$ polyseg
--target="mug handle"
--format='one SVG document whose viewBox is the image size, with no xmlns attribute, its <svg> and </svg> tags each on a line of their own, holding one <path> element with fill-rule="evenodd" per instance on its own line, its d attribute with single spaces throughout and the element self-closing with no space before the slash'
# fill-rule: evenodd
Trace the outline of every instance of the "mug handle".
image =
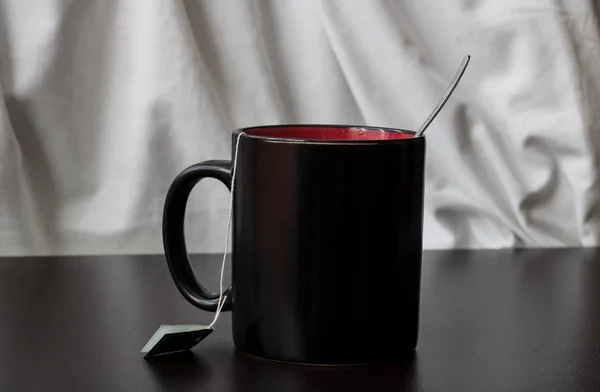
<svg viewBox="0 0 600 392">
<path fill-rule="evenodd" d="M 213 178 L 219 180 L 231 191 L 232 165 L 231 161 L 219 160 L 212 160 L 193 165 L 185 169 L 173 180 L 166 197 L 163 215 L 162 229 L 164 250 L 170 273 L 178 289 L 185 299 L 193 305 L 206 311 L 217 311 L 219 297 L 219 293 L 212 293 L 199 283 L 195 276 L 191 266 L 185 241 L 184 226 L 184 221 L 187 201 L 194 186 L 201 180 L 205 178 Z M 225 301 L 221 311 L 231 310 L 232 300 L 229 294 L 231 286 L 223 294 Z"/>
</svg>

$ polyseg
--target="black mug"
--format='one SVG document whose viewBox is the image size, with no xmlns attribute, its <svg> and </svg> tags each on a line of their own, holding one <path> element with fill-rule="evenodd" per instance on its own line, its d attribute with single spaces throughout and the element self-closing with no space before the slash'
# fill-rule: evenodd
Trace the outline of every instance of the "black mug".
<svg viewBox="0 0 600 392">
<path fill-rule="evenodd" d="M 307 364 L 340 365 L 395 361 L 415 351 L 418 335 L 422 245 L 425 139 L 405 130 L 356 126 L 326 125 L 279 125 L 239 129 L 233 132 L 233 150 L 240 136 L 233 201 L 232 252 L 232 285 L 228 290 L 223 310 L 232 310 L 232 327 L 235 347 L 252 356 L 278 361 Z M 207 177 L 219 179 L 231 190 L 232 162 L 216 160 L 196 164 L 182 171 L 171 184 L 165 203 L 163 222 L 163 242 L 169 270 L 179 290 L 190 303 L 205 311 L 216 311 L 220 294 L 209 292 L 196 280 L 188 258 L 184 237 L 184 215 L 189 194 L 196 183 Z"/>
</svg>

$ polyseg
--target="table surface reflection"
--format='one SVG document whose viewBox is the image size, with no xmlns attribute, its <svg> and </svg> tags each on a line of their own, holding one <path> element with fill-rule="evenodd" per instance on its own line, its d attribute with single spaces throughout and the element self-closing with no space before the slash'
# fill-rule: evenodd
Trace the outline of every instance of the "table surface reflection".
<svg viewBox="0 0 600 392">
<path fill-rule="evenodd" d="M 400 363 L 341 368 L 296 366 L 269 363 L 247 357 L 233 348 L 230 332 L 230 314 L 224 314 L 213 334 L 191 352 L 144 361 L 139 351 L 160 324 L 209 323 L 213 315 L 195 309 L 178 294 L 162 256 L 0 257 L 0 391 L 286 391 L 508 391 L 600 391 L 600 249 L 512 250 L 461 250 L 425 252 L 423 266 L 420 339 L 416 354 Z M 217 254 L 193 256 L 195 270 L 213 290 L 217 290 L 220 258 Z"/>
</svg>

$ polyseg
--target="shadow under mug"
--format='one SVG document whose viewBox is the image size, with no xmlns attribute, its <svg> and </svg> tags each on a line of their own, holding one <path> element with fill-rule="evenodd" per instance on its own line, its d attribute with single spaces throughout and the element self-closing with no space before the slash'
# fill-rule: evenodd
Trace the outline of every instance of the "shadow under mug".
<svg viewBox="0 0 600 392">
<path fill-rule="evenodd" d="M 239 129 L 233 132 L 233 149 L 240 134 L 233 202 L 232 245 L 232 281 L 223 310 L 232 310 L 233 340 L 238 349 L 252 356 L 278 361 L 307 364 L 342 365 L 395 361 L 414 351 L 418 338 L 424 182 L 425 137 L 414 138 L 411 131 L 374 127 L 331 125 L 278 125 Z M 166 258 L 173 280 L 184 297 L 196 307 L 208 311 L 216 311 L 219 294 L 210 292 L 196 280 L 188 258 L 184 235 L 184 215 L 189 194 L 197 182 L 208 177 L 218 179 L 231 189 L 232 162 L 228 160 L 212 160 L 192 165 L 180 173 L 173 182 L 166 197 L 163 220 L 163 239 Z"/>
</svg>

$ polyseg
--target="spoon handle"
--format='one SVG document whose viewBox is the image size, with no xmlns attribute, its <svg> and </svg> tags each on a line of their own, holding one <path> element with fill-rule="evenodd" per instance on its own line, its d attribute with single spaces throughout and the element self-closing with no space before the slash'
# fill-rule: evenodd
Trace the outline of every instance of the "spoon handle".
<svg viewBox="0 0 600 392">
<path fill-rule="evenodd" d="M 462 62 L 445 94 L 441 99 L 414 136 L 415 137 L 421 137 L 432 122 L 436 117 L 448 100 L 454 91 L 461 79 L 469 63 L 470 59 L 470 55 L 468 55 L 463 58 Z"/>
</svg>

